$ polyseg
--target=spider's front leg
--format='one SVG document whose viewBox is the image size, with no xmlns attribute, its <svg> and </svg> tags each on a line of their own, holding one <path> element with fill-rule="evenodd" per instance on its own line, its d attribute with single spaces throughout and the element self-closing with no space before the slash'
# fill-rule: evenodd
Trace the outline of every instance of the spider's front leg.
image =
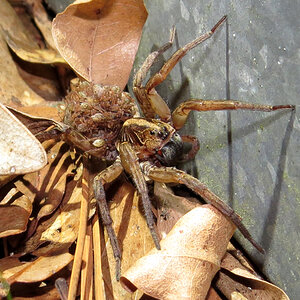
<svg viewBox="0 0 300 300">
<path fill-rule="evenodd" d="M 173 125 L 176 130 L 179 130 L 185 123 L 187 119 L 190 112 L 194 110 L 195 111 L 202 111 L 225 110 L 241 110 L 264 111 L 269 112 L 281 109 L 293 109 L 296 107 L 293 105 L 277 105 L 273 106 L 269 105 L 257 104 L 244 102 L 232 100 L 211 100 L 193 99 L 188 100 L 182 103 L 176 108 L 172 114 Z"/>
<path fill-rule="evenodd" d="M 245 238 L 249 240 L 256 249 L 262 253 L 264 253 L 263 249 L 251 236 L 249 232 L 246 228 L 242 223 L 241 217 L 234 212 L 234 210 L 225 203 L 217 196 L 212 192 L 202 183 L 197 179 L 183 171 L 177 169 L 173 167 L 157 167 L 148 162 L 143 162 L 141 166 L 143 173 L 151 179 L 158 182 L 183 184 L 184 185 L 203 198 L 206 202 L 210 203 L 220 211 L 226 216 L 230 218 L 233 223 L 234 223 L 244 236 Z"/>
<path fill-rule="evenodd" d="M 143 113 L 146 118 L 154 118 L 157 114 L 162 121 L 169 122 L 171 121 L 171 114 L 169 108 L 165 102 L 156 91 L 154 88 L 164 81 L 168 75 L 175 66 L 187 53 L 189 51 L 211 37 L 214 33 L 224 22 L 227 18 L 227 16 L 223 16 L 212 29 L 184 46 L 176 51 L 166 62 L 158 72 L 149 79 L 145 86 L 141 85 L 146 76 L 146 74 L 155 61 L 155 59 L 172 45 L 174 37 L 174 29 L 171 33 L 170 41 L 159 49 L 149 55 L 144 63 L 135 76 L 133 84 L 133 90 L 135 95 L 141 106 Z"/>
<path fill-rule="evenodd" d="M 132 146 L 127 142 L 123 142 L 119 144 L 119 149 L 121 161 L 124 168 L 130 175 L 131 173 L 132 178 L 141 197 L 147 224 L 155 244 L 156 248 L 160 250 L 159 238 L 155 230 L 155 223 L 151 207 L 151 202 L 149 198 L 148 190 L 146 182 L 144 176 L 140 167 L 139 159 Z"/>
<path fill-rule="evenodd" d="M 96 199 L 103 225 L 105 226 L 110 240 L 113 252 L 116 262 L 116 277 L 118 281 L 120 279 L 121 269 L 121 253 L 118 242 L 117 237 L 114 230 L 112 226 L 112 220 L 110 214 L 109 209 L 106 198 L 104 188 L 105 184 L 113 182 L 123 172 L 123 168 L 119 159 L 117 159 L 113 164 L 101 172 L 95 177 L 93 187 L 95 199 Z"/>
</svg>

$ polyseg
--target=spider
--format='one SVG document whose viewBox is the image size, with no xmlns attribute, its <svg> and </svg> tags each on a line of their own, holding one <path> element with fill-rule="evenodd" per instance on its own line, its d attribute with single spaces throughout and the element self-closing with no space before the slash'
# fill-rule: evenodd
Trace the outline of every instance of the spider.
<svg viewBox="0 0 300 300">
<path fill-rule="evenodd" d="M 65 110 L 64 123 L 59 125 L 55 130 L 59 129 L 62 139 L 77 149 L 81 151 L 91 159 L 102 160 L 109 162 L 108 167 L 95 176 L 93 183 L 94 196 L 97 201 L 102 221 L 108 233 L 116 262 L 116 278 L 120 279 L 121 261 L 121 253 L 115 232 L 113 228 L 105 193 L 105 186 L 117 179 L 124 171 L 130 175 L 140 195 L 147 223 L 157 249 L 160 249 L 159 239 L 155 230 L 155 222 L 151 207 L 147 183 L 148 179 L 159 182 L 168 183 L 183 184 L 207 202 L 212 204 L 233 222 L 258 251 L 264 252 L 261 246 L 253 239 L 237 214 L 225 203 L 196 178 L 174 167 L 180 161 L 192 159 L 200 148 L 197 138 L 190 136 L 180 136 L 178 130 L 183 127 L 191 111 L 226 110 L 244 109 L 262 111 L 274 111 L 280 109 L 294 109 L 294 105 L 280 105 L 274 106 L 255 104 L 231 100 L 210 100 L 192 99 L 182 103 L 171 113 L 169 107 L 156 91 L 155 87 L 164 81 L 170 72 L 187 52 L 212 36 L 215 31 L 226 21 L 227 17 L 223 16 L 212 29 L 176 51 L 166 62 L 157 73 L 153 76 L 143 85 L 148 71 L 155 61 L 157 57 L 171 47 L 176 30 L 172 29 L 169 41 L 160 48 L 150 54 L 135 75 L 133 83 L 133 91 L 143 114 L 142 118 L 134 99 L 127 93 L 121 91 L 117 86 L 104 86 L 92 84 L 78 79 L 73 83 L 72 89 L 65 99 Z M 184 153 L 182 145 L 186 142 L 193 145 L 188 153 Z M 54 132 L 43 133 L 43 138 L 50 136 Z"/>
</svg>

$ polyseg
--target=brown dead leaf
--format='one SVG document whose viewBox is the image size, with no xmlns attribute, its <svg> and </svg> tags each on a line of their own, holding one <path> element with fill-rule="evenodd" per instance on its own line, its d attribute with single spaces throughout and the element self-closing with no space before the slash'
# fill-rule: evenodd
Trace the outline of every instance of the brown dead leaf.
<svg viewBox="0 0 300 300">
<path fill-rule="evenodd" d="M 45 150 L 46 148 L 48 164 L 42 169 L 37 172 L 31 173 L 25 175 L 19 180 L 15 182 L 15 186 L 32 201 L 40 201 L 46 198 L 50 192 L 60 179 L 61 175 L 65 177 L 71 174 L 69 173 L 65 174 L 69 167 L 69 165 L 73 163 L 70 157 L 69 152 L 69 147 L 63 142 L 57 142 L 53 140 L 49 140 L 43 143 Z"/>
<path fill-rule="evenodd" d="M 27 229 L 27 225 L 32 209 L 32 205 L 29 199 L 24 195 L 22 195 L 16 199 L 9 205 L 0 205 L 0 238 L 12 235 L 18 234 L 25 231 Z"/>
<path fill-rule="evenodd" d="M 48 255 L 62 251 L 67 248 L 76 240 L 78 232 L 78 222 L 80 210 L 80 202 L 82 198 L 82 192 L 81 187 L 77 185 L 77 182 L 70 182 L 67 186 L 63 201 L 59 210 L 54 213 L 49 219 L 40 222 L 34 234 L 25 244 L 24 250 L 23 248 L 21 253 L 32 253 L 37 256 L 42 255 Z M 47 245 L 38 249 L 36 249 L 46 243 Z"/>
<path fill-rule="evenodd" d="M 1 228 L 0 233 L 0 238 L 13 235 L 18 234 L 25 231 L 26 230 L 29 217 L 28 211 L 27 211 L 21 207 L 12 205 L 8 206 L 0 206 L 1 221 L 0 224 Z"/>
<path fill-rule="evenodd" d="M 56 49 L 50 48 L 41 49 L 39 45 L 30 32 L 22 23 L 17 15 L 14 10 L 6 0 L 2 0 L 0 3 L 0 17 L 1 33 L 4 38 L 11 49 L 22 59 L 30 62 L 51 64 L 52 63 L 65 63 L 64 59 L 60 56 Z"/>
<path fill-rule="evenodd" d="M 57 49 L 73 69 L 81 76 L 88 81 L 104 85 L 116 85 L 123 89 L 127 82 L 138 47 L 143 25 L 147 17 L 147 13 L 142 0 L 117 0 L 115 1 L 99 0 L 97 1 L 78 1 L 74 4 L 70 5 L 63 13 L 57 15 L 53 22 L 52 32 Z"/>
<path fill-rule="evenodd" d="M 73 258 L 72 254 L 67 253 L 63 253 L 55 256 L 43 257 L 38 257 L 35 261 L 26 263 L 22 262 L 16 257 L 7 257 L 0 260 L 0 268 L 3 273 L 3 277 L 11 284 L 14 282 L 19 282 L 30 283 L 35 282 L 42 281 L 46 279 L 54 274 L 63 268 L 71 262 Z"/>
<path fill-rule="evenodd" d="M 0 77 L 0 95 L 1 103 L 12 106 L 19 106 L 23 105 L 25 106 L 30 105 L 34 105 L 45 102 L 43 98 L 36 94 L 23 80 L 19 74 L 16 66 L 12 58 L 5 40 L 0 33 L 0 70 L 1 68 Z"/>
<path fill-rule="evenodd" d="M 229 299 L 238 299 L 261 300 L 269 300 L 274 299 L 283 300 L 287 300 L 289 299 L 285 292 L 276 286 L 257 277 L 251 269 L 247 268 L 240 263 L 235 257 L 228 253 L 226 253 L 221 265 L 221 270 L 217 280 L 216 285 L 225 296 Z"/>
<path fill-rule="evenodd" d="M 35 22 L 42 34 L 46 42 L 52 49 L 56 49 L 52 35 L 51 31 L 52 27 L 52 23 L 48 17 L 48 15 L 42 3 L 42 0 L 26 0 L 27 7 L 30 6 L 33 17 Z"/>
<path fill-rule="evenodd" d="M 126 270 L 137 261 L 136 260 L 145 255 L 154 245 L 153 241 L 144 217 L 139 208 L 139 197 L 133 186 L 129 183 L 122 179 L 120 181 L 116 182 L 108 191 L 111 197 L 107 198 L 110 200 L 110 211 L 113 221 L 113 226 L 118 238 L 119 243 L 122 253 L 122 270 Z M 101 240 L 102 258 L 102 265 L 104 286 L 106 297 L 106 299 L 117 299 L 121 300 L 134 299 L 138 299 L 144 294 L 140 291 L 137 291 L 132 295 L 125 291 L 116 279 L 115 268 L 115 261 L 110 243 L 107 236 L 106 230 L 104 230 L 105 240 Z M 114 191 L 113 195 L 110 194 Z"/>
<path fill-rule="evenodd" d="M 44 119 L 47 118 L 57 121 L 61 121 L 62 117 L 61 118 L 61 113 L 57 107 L 53 107 L 44 105 L 40 105 L 36 106 L 28 106 L 20 107 L 19 111 L 23 113 L 31 115 L 33 117 L 39 117 Z"/>
<path fill-rule="evenodd" d="M 22 291 L 18 290 L 16 291 L 13 286 L 12 294 L 14 295 L 13 300 L 61 300 L 60 296 L 55 286 L 47 286 L 49 285 L 43 286 L 29 286 L 27 283 L 26 287 L 28 288 L 24 288 L 24 284 Z M 17 295 L 15 294 L 19 295 L 21 296 L 15 296 Z"/>
<path fill-rule="evenodd" d="M 37 94 L 47 101 L 47 105 L 50 101 L 55 102 L 62 100 L 62 91 L 58 76 L 58 71 L 56 70 L 63 68 L 63 66 L 56 66 L 48 64 L 34 63 L 27 62 L 15 56 L 13 58 L 17 68 L 19 74 L 29 87 Z"/>
<path fill-rule="evenodd" d="M 138 260 L 121 278 L 121 284 L 129 291 L 134 291 L 138 288 L 153 297 L 161 299 L 205 299 L 213 277 L 220 268 L 221 259 L 225 253 L 227 245 L 235 229 L 234 225 L 216 209 L 210 205 L 205 205 L 195 208 L 181 218 L 169 233 L 166 238 L 161 241 L 161 250 L 153 249 L 144 257 Z"/>
</svg>

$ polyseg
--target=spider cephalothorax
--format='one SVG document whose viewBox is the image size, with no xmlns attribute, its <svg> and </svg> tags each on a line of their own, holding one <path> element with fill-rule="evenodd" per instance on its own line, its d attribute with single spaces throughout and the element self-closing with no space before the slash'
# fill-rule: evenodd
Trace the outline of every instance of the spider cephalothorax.
<svg viewBox="0 0 300 300">
<path fill-rule="evenodd" d="M 121 142 L 130 142 L 140 161 L 147 160 L 157 160 L 166 166 L 175 165 L 178 160 L 182 155 L 183 147 L 183 143 L 181 137 L 171 125 L 162 121 L 155 119 L 133 118 L 126 121 L 123 126 L 121 133 Z"/>
</svg>

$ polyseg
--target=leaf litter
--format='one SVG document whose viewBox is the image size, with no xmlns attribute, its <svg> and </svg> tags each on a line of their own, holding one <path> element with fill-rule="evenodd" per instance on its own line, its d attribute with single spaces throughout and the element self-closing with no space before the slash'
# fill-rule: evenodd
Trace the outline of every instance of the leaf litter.
<svg viewBox="0 0 300 300">
<path fill-rule="evenodd" d="M 131 296 L 114 278 L 115 263 L 107 235 L 99 225 L 98 216 L 95 212 L 95 202 L 87 191 L 83 192 L 82 167 L 77 154 L 64 143 L 51 140 L 43 143 L 47 153 L 48 164 L 41 170 L 17 178 L 11 177 L 2 180 L 0 210 L 1 216 L 0 223 L 4 257 L 0 259 L 0 269 L 4 275 L 0 282 L 9 282 L 17 300 L 29 293 L 32 300 L 41 298 L 30 293 L 43 294 L 43 299 L 59 299 L 58 291 L 54 287 L 55 279 L 61 275 L 69 282 L 74 250 L 74 244 L 80 231 L 81 214 L 86 209 L 86 227 L 77 243 L 82 249 L 82 265 L 80 259 L 81 279 L 80 291 L 72 291 L 75 297 L 79 293 L 87 298 L 104 299 L 137 299 L 142 297 L 143 292 L 165 299 L 179 293 L 191 299 L 205 299 L 220 299 L 214 288 L 210 288 L 211 280 L 220 267 L 214 286 L 229 299 L 288 299 L 282 290 L 260 278 L 252 268 L 229 244 L 225 257 L 221 260 L 233 231 L 233 225 L 216 210 L 208 206 L 198 207 L 197 200 L 175 195 L 165 186 L 156 186 L 154 193 L 159 204 L 156 213 L 158 230 L 162 239 L 162 251 L 152 250 L 153 243 L 139 206 L 139 198 L 133 186 L 123 177 L 109 188 L 108 192 L 114 227 L 121 245 L 124 276 L 122 282 L 130 292 L 138 288 Z M 14 32 L 12 24 L 20 24 L 15 13 L 11 11 L 7 1 L 0 2 L 8 15 L 0 21 L 2 30 L 0 53 L 7 63 L 2 70 L 6 77 L 0 76 L 0 82 L 6 83 L 7 77 L 10 84 L 6 90 L 0 90 L 3 103 L 15 106 L 43 104 L 41 108 L 29 107 L 25 110 L 43 118 L 32 118 L 15 112 L 16 116 L 28 126 L 33 122 L 40 122 L 53 117 L 59 120 L 57 109 L 47 109 L 47 102 L 30 89 L 20 76 L 6 44 L 18 55 L 27 61 L 45 63 L 64 62 L 52 45 L 55 43 L 63 57 L 79 75 L 90 81 L 105 84 L 117 84 L 123 88 L 126 84 L 146 17 L 146 11 L 141 1 L 133 3 L 137 10 L 138 20 L 125 20 L 125 25 L 111 27 L 117 38 L 109 46 L 105 42 L 107 38 L 101 30 L 123 20 L 122 15 L 131 1 L 115 1 L 112 6 L 105 1 L 77 1 L 56 18 L 53 25 L 54 43 L 49 33 L 49 21 L 39 1 L 28 0 L 36 24 L 44 35 L 45 43 L 41 50 L 37 41 L 30 42 L 32 37 L 27 29 L 19 27 L 24 38 Z M 209 218 L 208 224 L 203 224 L 203 234 L 199 235 L 199 214 L 201 210 L 206 212 L 202 219 Z M 81 33 L 79 44 L 69 30 Z M 122 52 L 124 57 L 118 57 L 117 64 L 110 61 L 118 55 L 113 51 Z M 3 283 L 0 292 L 7 295 L 7 287 Z M 92 32 L 93 41 L 85 40 L 88 36 L 87 32 Z M 103 69 L 100 57 L 109 63 Z M 158 257 L 162 262 L 156 267 Z M 20 283 L 26 284 L 20 291 Z M 215 223 L 213 215 L 218 215 Z M 74 30 L 75 24 L 80 29 Z M 58 124 L 48 119 L 51 124 Z M 88 207 L 93 208 L 88 214 Z M 181 216 L 175 227 L 172 227 Z M 73 26 L 65 26 L 69 22 Z"/>
</svg>

